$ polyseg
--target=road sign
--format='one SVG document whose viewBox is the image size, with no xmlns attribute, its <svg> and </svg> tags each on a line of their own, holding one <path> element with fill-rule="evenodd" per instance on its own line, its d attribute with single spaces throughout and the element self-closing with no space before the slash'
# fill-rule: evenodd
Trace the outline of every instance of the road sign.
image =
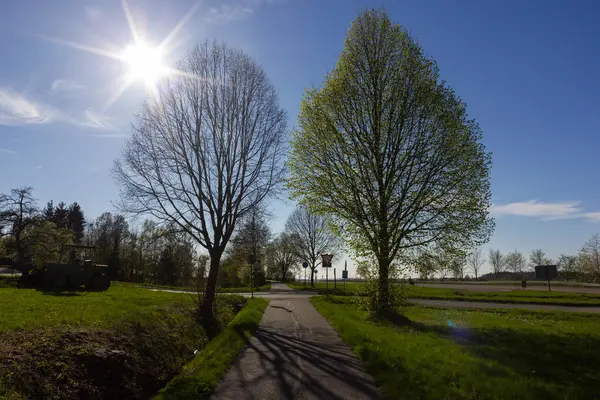
<svg viewBox="0 0 600 400">
<path fill-rule="evenodd" d="M 346 270 L 342 271 L 342 279 L 348 279 L 348 272 L 349 271 Z"/>
<path fill-rule="evenodd" d="M 250 254 L 247 259 L 248 263 L 248 264 L 253 265 L 256 263 L 256 256 L 252 254 Z"/>
<path fill-rule="evenodd" d="M 536 279 L 541 279 L 548 280 L 548 281 L 554 278 L 558 275 L 557 272 L 557 266 L 555 265 L 541 265 L 535 267 Z"/>
<path fill-rule="evenodd" d="M 310 265 L 306 262 L 304 262 L 302 265 L 303 268 L 306 268 Z"/>
<path fill-rule="evenodd" d="M 536 278 L 539 279 L 543 279 L 548 281 L 548 290 L 551 291 L 551 286 L 550 282 L 552 278 L 554 278 L 558 275 L 557 270 L 557 266 L 555 265 L 541 265 L 535 267 Z"/>
</svg>

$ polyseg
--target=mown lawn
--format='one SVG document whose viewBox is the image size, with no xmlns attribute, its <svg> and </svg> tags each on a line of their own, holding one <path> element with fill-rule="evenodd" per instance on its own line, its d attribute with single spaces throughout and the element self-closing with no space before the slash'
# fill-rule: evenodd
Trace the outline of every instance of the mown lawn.
<svg viewBox="0 0 600 400">
<path fill-rule="evenodd" d="M 596 399 L 600 382 L 600 353 L 596 352 L 600 344 L 600 316 L 574 313 L 552 312 L 532 312 L 517 310 L 449 310 L 412 306 L 402 309 L 409 321 L 387 322 L 375 322 L 369 319 L 367 313 L 358 309 L 350 297 L 314 297 L 311 301 L 339 333 L 342 338 L 364 361 L 367 369 L 375 377 L 387 399 Z"/>
<path fill-rule="evenodd" d="M 498 292 L 476 292 L 472 291 L 448 288 L 438 288 L 404 285 L 403 287 L 404 293 L 407 298 L 473 301 L 512 303 L 548 304 L 574 306 L 600 306 L 600 294 L 564 292 L 542 290 L 520 289 L 510 291 Z M 361 282 L 347 282 L 345 290 L 343 284 L 338 283 L 336 289 L 330 281 L 329 288 L 329 292 L 338 295 L 358 295 L 365 284 Z M 297 290 L 309 290 L 316 291 L 321 294 L 325 293 L 326 282 L 317 282 L 314 288 L 308 285 L 287 283 L 289 286 Z"/>
<path fill-rule="evenodd" d="M 405 295 L 410 298 L 474 301 L 514 303 L 548 304 L 563 305 L 594 306 L 600 306 L 600 295 L 585 293 L 561 292 L 551 292 L 540 290 L 521 289 L 502 292 L 476 292 L 464 290 L 437 288 L 433 288 L 414 286 L 404 286 Z"/>
<path fill-rule="evenodd" d="M 0 288 L 0 333 L 12 330 L 27 330 L 39 327 L 46 327 L 60 325 L 101 326 L 109 324 L 121 316 L 147 307 L 165 305 L 175 303 L 191 303 L 193 296 L 177 293 L 152 291 L 145 288 L 140 288 L 114 285 L 105 292 L 45 292 L 34 289 L 23 289 L 12 287 Z"/>
<path fill-rule="evenodd" d="M 354 294 L 354 292 L 360 288 L 364 283 L 362 282 L 346 282 L 345 286 L 343 281 L 339 280 L 334 286 L 334 281 L 330 281 L 328 285 L 328 289 L 332 292 L 339 293 L 344 293 L 344 291 Z M 290 287 L 296 290 L 303 290 L 323 292 L 327 289 L 327 284 L 325 281 L 321 281 L 315 282 L 314 287 L 310 286 L 310 282 L 309 280 L 306 286 L 302 282 L 298 281 L 293 283 L 285 283 Z"/>
</svg>

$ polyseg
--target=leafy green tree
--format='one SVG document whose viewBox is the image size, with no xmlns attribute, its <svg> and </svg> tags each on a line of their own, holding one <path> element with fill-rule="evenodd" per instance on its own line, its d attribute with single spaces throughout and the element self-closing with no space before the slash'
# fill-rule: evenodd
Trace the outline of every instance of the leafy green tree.
<svg viewBox="0 0 600 400">
<path fill-rule="evenodd" d="M 36 265 L 41 265 L 47 262 L 58 262 L 60 257 L 62 246 L 74 243 L 74 233 L 69 229 L 57 227 L 53 222 L 47 221 L 41 221 L 39 224 L 33 225 L 25 232 L 25 240 L 28 244 L 29 251 Z"/>
<path fill-rule="evenodd" d="M 596 281 L 600 280 L 600 234 L 594 234 L 585 244 L 579 252 L 579 256 L 582 270 L 592 279 Z"/>
<path fill-rule="evenodd" d="M 17 268 L 23 268 L 30 255 L 30 248 L 31 242 L 27 237 L 26 232 L 39 223 L 38 212 L 36 201 L 33 197 L 33 187 L 23 187 L 21 188 L 13 189 L 7 194 L 0 194 L 0 225 L 7 233 L 11 240 L 7 243 L 11 257 L 16 257 Z"/>
<path fill-rule="evenodd" d="M 437 271 L 437 266 L 435 257 L 431 251 L 424 251 L 419 254 L 414 263 L 414 265 L 416 270 L 419 274 L 420 279 L 425 280 L 432 278 Z"/>
<path fill-rule="evenodd" d="M 223 270 L 219 277 L 219 284 L 223 287 L 234 287 L 243 283 L 249 285 L 253 274 L 248 263 L 248 255 L 255 255 L 255 267 L 260 268 L 264 268 L 265 264 L 267 247 L 271 240 L 272 235 L 267 220 L 269 216 L 265 209 L 260 203 L 252 207 L 242 219 L 239 227 L 230 242 L 225 254 L 222 266 Z M 257 276 L 253 278 L 257 283 Z"/>
<path fill-rule="evenodd" d="M 309 90 L 303 99 L 299 116 L 299 128 L 293 135 L 289 165 L 291 175 L 289 186 L 293 197 L 316 213 L 334 216 L 333 223 L 359 256 L 373 254 L 378 264 L 378 311 L 390 311 L 389 282 L 389 267 L 394 260 L 406 257 L 410 250 L 436 243 L 461 248 L 471 248 L 487 241 L 493 229 L 493 220 L 489 217 L 491 156 L 481 142 L 482 134 L 476 122 L 468 117 L 466 106 L 440 78 L 436 63 L 426 57 L 422 48 L 399 26 L 392 23 L 384 11 L 365 11 L 352 23 L 336 67 L 326 77 L 322 88 Z"/>
</svg>

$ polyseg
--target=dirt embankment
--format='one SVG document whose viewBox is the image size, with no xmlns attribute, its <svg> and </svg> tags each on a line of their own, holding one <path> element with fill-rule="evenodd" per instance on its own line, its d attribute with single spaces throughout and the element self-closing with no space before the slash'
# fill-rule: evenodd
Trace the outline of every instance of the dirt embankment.
<svg viewBox="0 0 600 400">
<path fill-rule="evenodd" d="M 167 383 L 193 355 L 195 350 L 202 348 L 207 341 L 206 335 L 195 319 L 195 307 L 191 304 L 178 304 L 172 306 L 153 309 L 131 315 L 108 328 L 94 329 L 82 327 L 59 327 L 25 331 L 9 332 L 0 334 L 0 398 L 3 391 L 35 399 L 148 399 Z M 222 304 L 221 323 L 227 324 L 241 307 L 241 299 Z"/>
</svg>

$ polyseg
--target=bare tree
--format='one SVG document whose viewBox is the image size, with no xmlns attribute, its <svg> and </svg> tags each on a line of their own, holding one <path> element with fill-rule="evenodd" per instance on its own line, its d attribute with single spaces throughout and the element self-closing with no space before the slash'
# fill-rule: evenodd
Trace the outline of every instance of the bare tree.
<svg viewBox="0 0 600 400">
<path fill-rule="evenodd" d="M 478 274 L 485 261 L 483 255 L 482 248 L 477 248 L 471 252 L 467 258 L 468 267 L 473 271 L 476 281 L 478 278 Z"/>
<path fill-rule="evenodd" d="M 567 282 L 569 281 L 569 278 L 573 279 L 577 269 L 578 257 L 573 255 L 568 255 L 562 254 L 558 257 L 557 266 L 559 271 L 564 274 Z"/>
<path fill-rule="evenodd" d="M 269 247 L 269 252 L 268 257 L 270 258 L 270 262 L 273 266 L 273 269 L 276 269 L 280 279 L 284 281 L 289 278 L 289 274 L 298 267 L 299 258 L 295 246 L 294 238 L 288 232 L 283 232 L 277 237 L 276 237 Z"/>
<path fill-rule="evenodd" d="M 505 263 L 505 257 L 501 254 L 500 250 L 498 250 L 490 249 L 489 253 L 489 257 L 488 261 L 492 267 L 492 270 L 494 274 L 496 279 L 498 278 L 498 274 L 503 270 Z"/>
<path fill-rule="evenodd" d="M 440 246 L 435 246 L 432 251 L 433 258 L 436 265 L 435 269 L 442 281 L 451 273 L 453 274 L 455 278 L 461 278 L 464 272 L 464 253 L 458 249 Z"/>
<path fill-rule="evenodd" d="M 550 258 L 546 257 L 545 253 L 540 249 L 536 249 L 531 252 L 531 253 L 529 257 L 529 266 L 534 270 L 535 266 L 544 265 L 550 264 L 552 261 Z"/>
<path fill-rule="evenodd" d="M 121 200 L 119 206 L 123 211 L 134 214 L 150 214 L 162 224 L 171 225 L 188 234 L 209 253 L 211 260 L 201 314 L 205 321 L 214 322 L 213 303 L 221 257 L 240 219 L 255 205 L 274 193 L 282 181 L 283 173 L 284 138 L 286 130 L 286 113 L 280 108 L 277 94 L 262 68 L 251 58 L 242 52 L 214 43 L 205 42 L 193 49 L 179 66 L 180 74 L 161 86 L 157 97 L 145 104 L 133 127 L 133 131 L 113 169 L 114 176 L 120 187 Z"/>
<path fill-rule="evenodd" d="M 319 255 L 324 252 L 335 253 L 340 247 L 340 242 L 329 228 L 329 221 L 327 217 L 311 213 L 306 207 L 299 207 L 291 213 L 286 222 L 285 229 L 294 239 L 296 249 L 298 257 L 303 261 L 308 262 L 311 273 L 311 286 L 314 286 L 314 280 L 315 270 L 321 262 Z"/>
<path fill-rule="evenodd" d="M 515 251 L 508 253 L 505 257 L 505 262 L 506 268 L 514 274 L 521 274 L 526 265 L 526 260 L 522 253 Z"/>
<path fill-rule="evenodd" d="M 580 259 L 582 263 L 582 268 L 586 273 L 591 275 L 594 282 L 600 278 L 600 234 L 594 234 L 586 243 L 580 251 Z"/>
</svg>

